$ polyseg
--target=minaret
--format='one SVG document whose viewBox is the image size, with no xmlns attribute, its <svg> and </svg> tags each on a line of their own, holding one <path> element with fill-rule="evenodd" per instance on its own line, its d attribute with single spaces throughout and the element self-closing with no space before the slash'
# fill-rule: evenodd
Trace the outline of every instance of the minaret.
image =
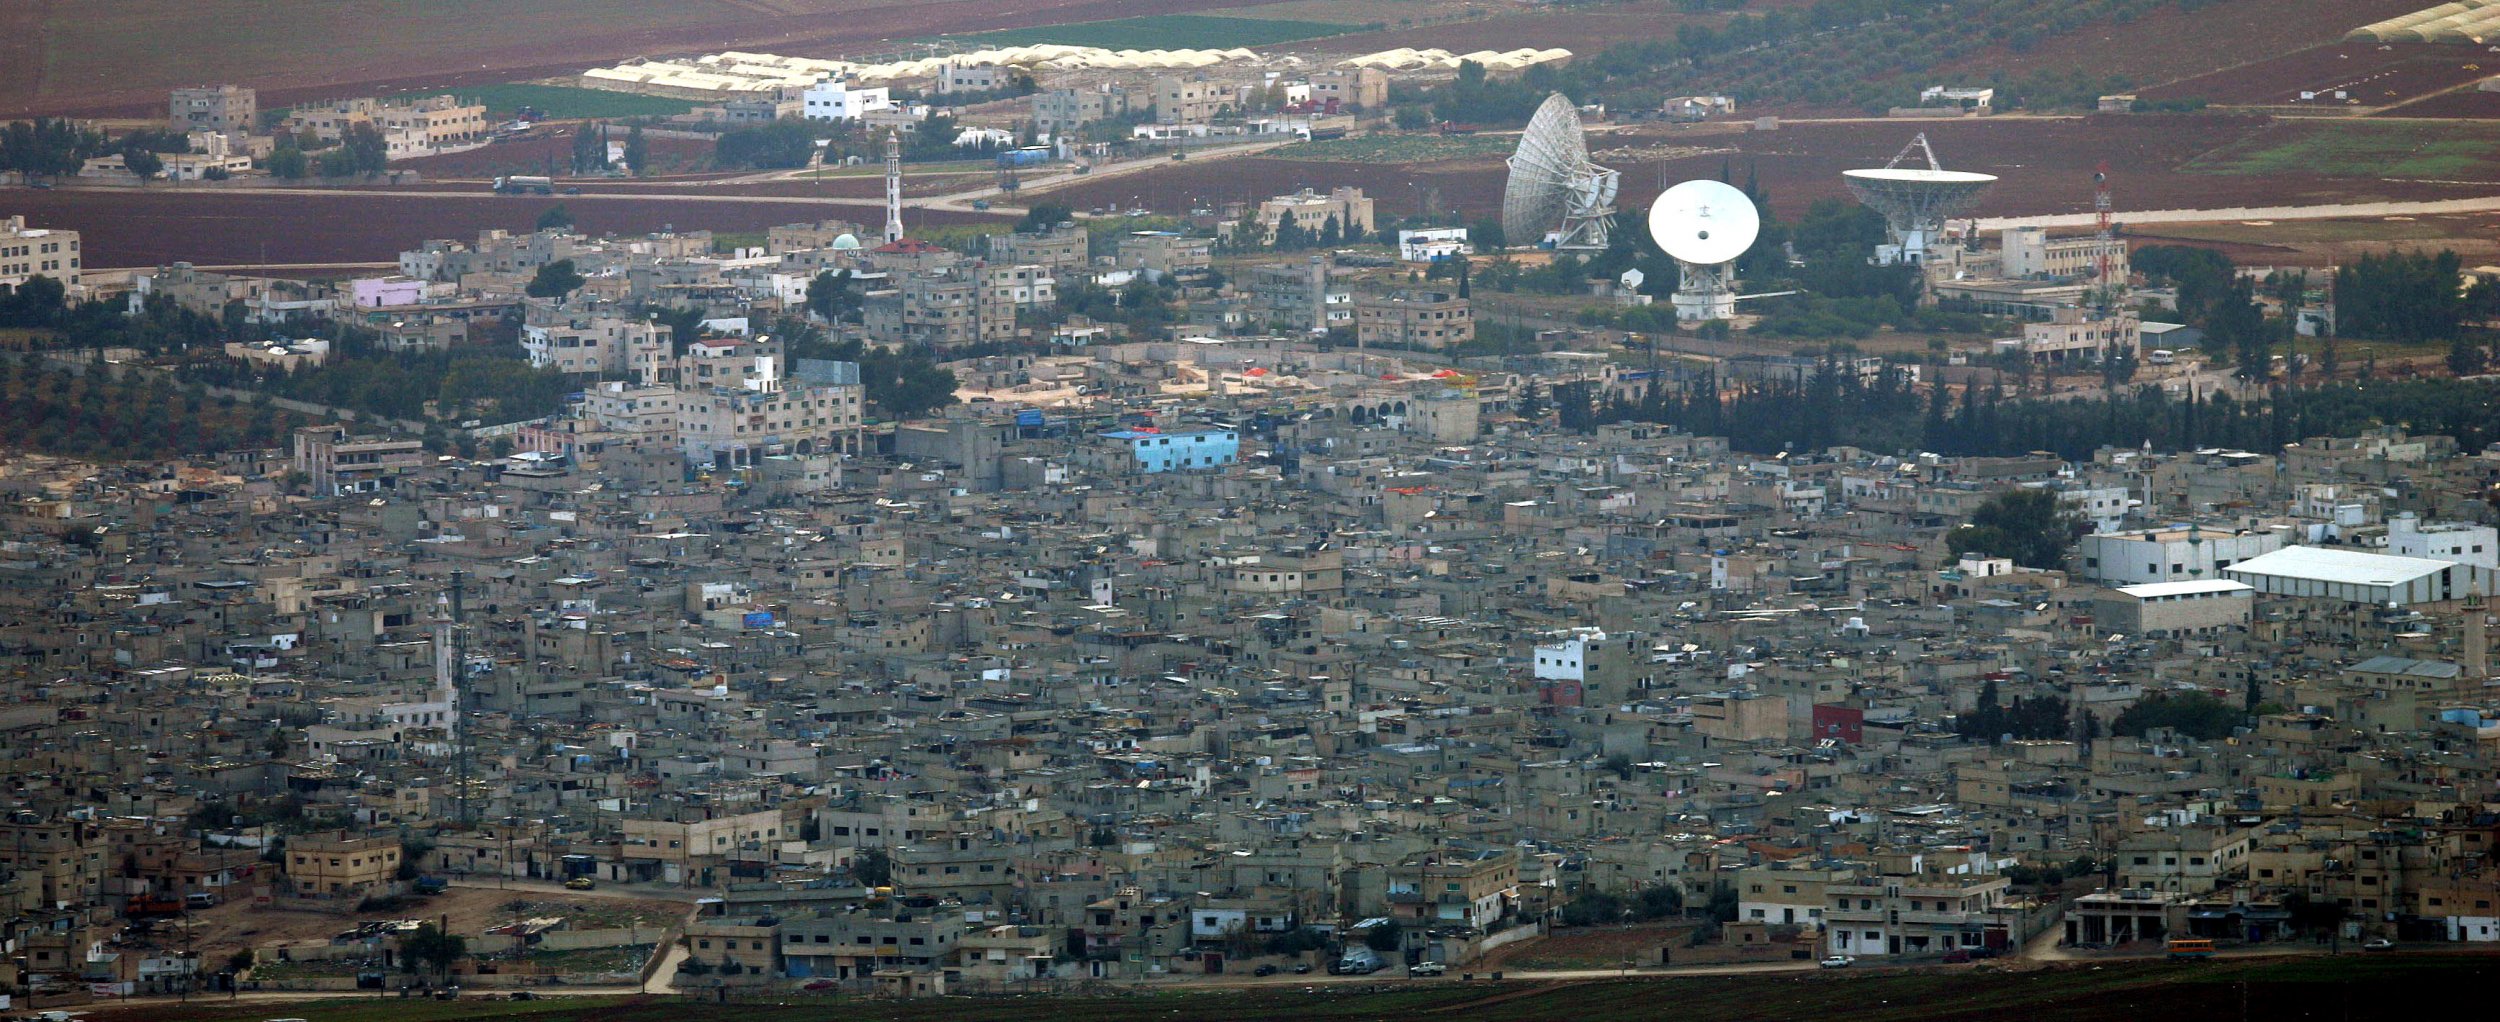
<svg viewBox="0 0 2500 1022">
<path fill-rule="evenodd" d="M 904 235 L 901 213 L 902 203 L 901 149 L 898 131 L 890 131 L 886 144 L 886 195 L 887 217 L 884 235 L 887 242 L 899 241 Z"/>
<path fill-rule="evenodd" d="M 2463 665 L 2468 675 L 2468 684 L 2478 686 L 2489 677 L 2486 625 L 2486 604 L 2480 593 L 2470 591 L 2463 605 Z"/>
</svg>

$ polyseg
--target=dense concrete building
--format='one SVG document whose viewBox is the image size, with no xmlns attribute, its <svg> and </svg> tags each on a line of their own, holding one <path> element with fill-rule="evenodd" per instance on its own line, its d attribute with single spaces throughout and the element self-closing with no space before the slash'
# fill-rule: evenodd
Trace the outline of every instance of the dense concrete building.
<svg viewBox="0 0 2500 1022">
<path fill-rule="evenodd" d="M 24 216 L 13 215 L 0 219 L 0 293 L 11 293 L 35 277 L 45 277 L 68 288 L 81 287 L 83 270 L 80 233 L 76 231 L 28 227 Z"/>
<path fill-rule="evenodd" d="M 248 134 L 259 130 L 256 89 L 228 84 L 224 85 L 178 88 L 171 91 L 169 122 L 175 130 L 241 134 Z"/>
</svg>

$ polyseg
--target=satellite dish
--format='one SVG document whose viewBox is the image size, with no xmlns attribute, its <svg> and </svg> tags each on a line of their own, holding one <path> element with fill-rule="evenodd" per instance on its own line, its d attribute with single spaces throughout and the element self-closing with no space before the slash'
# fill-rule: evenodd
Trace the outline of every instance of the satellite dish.
<svg viewBox="0 0 2500 1022">
<path fill-rule="evenodd" d="M 1524 131 L 1517 152 L 1508 160 L 1509 174 L 1504 193 L 1502 224 L 1506 238 L 1551 240 L 1553 249 L 1600 251 L 1607 247 L 1620 180 L 1617 171 L 1590 163 L 1578 113 L 1567 97 L 1555 92 L 1543 102 Z"/>
<path fill-rule="evenodd" d="M 1663 192 L 1651 209 L 1648 220 L 1651 236 L 1669 255 L 1684 263 L 1715 265 L 1733 261 L 1751 246 L 1760 231 L 1759 214 L 1750 196 L 1730 185 L 1713 179 L 1683 182 Z"/>
<path fill-rule="evenodd" d="M 1637 291 L 1645 281 L 1646 275 L 1637 268 L 1626 269 L 1619 279 L 1622 289 L 1629 291 Z"/>
<path fill-rule="evenodd" d="M 1712 179 L 1679 183 L 1662 193 L 1649 212 L 1649 230 L 1660 247 L 1679 262 L 1681 281 L 1671 300 L 1680 322 L 1732 319 L 1737 300 L 1732 262 L 1750 248 L 1760 233 L 1759 213 L 1750 195 L 1730 185 Z"/>
</svg>

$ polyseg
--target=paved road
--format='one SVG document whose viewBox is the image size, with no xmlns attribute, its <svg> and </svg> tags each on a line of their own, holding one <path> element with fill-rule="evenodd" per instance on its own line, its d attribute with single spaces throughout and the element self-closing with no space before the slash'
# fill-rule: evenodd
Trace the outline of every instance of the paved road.
<svg viewBox="0 0 2500 1022">
<path fill-rule="evenodd" d="M 635 900 L 660 900 L 692 904 L 701 895 L 693 889 L 661 885 L 628 885 L 603 883 L 587 891 L 572 890 L 555 881 L 531 879 L 511 879 L 486 876 L 455 876 L 448 877 L 450 886 L 457 888 L 522 891 L 566 898 L 581 898 Z"/>
<path fill-rule="evenodd" d="M 2269 207 L 2238 207 L 2210 209 L 2130 210 L 2117 218 L 2129 226 L 2156 223 L 2192 223 L 2261 220 L 2291 220 L 2500 212 L 2500 196 L 2440 200 Z M 2093 225 L 2093 213 L 1986 218 L 1976 221 L 1979 231 L 1993 231 L 2013 227 L 2076 227 Z"/>
</svg>

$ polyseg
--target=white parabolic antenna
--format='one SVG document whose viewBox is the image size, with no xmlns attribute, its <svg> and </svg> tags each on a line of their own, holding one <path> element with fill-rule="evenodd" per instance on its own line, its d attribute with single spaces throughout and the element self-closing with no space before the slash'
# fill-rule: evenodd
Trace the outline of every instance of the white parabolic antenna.
<svg viewBox="0 0 2500 1022">
<path fill-rule="evenodd" d="M 1589 162 L 1583 127 L 1569 98 L 1557 93 L 1548 96 L 1532 117 L 1513 156 L 1507 161 L 1509 170 L 1503 201 L 1502 227 L 1506 237 L 1518 242 L 1539 238 L 1559 250 L 1602 250 L 1607 247 L 1619 182 L 1618 172 Z"/>
<path fill-rule="evenodd" d="M 1750 248 L 1760 233 L 1759 215 L 1751 196 L 1728 184 L 1708 179 L 1683 182 L 1664 191 L 1650 209 L 1649 227 L 1653 240 L 1680 265 L 1681 282 L 1672 299 L 1679 320 L 1696 321 L 1732 318 L 1736 300 L 1733 261 Z"/>
</svg>

